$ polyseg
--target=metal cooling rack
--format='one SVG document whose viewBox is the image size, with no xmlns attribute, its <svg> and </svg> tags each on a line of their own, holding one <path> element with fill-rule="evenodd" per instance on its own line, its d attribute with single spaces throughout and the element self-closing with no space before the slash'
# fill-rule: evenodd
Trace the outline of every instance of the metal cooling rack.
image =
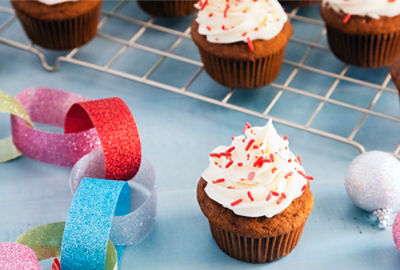
<svg viewBox="0 0 400 270">
<path fill-rule="evenodd" d="M 139 82 L 216 105 L 265 119 L 271 119 L 282 124 L 322 136 L 353 146 L 361 152 L 365 152 L 365 147 L 354 139 L 360 130 L 368 116 L 372 116 L 400 123 L 400 117 L 372 110 L 385 91 L 396 94 L 398 90 L 388 87 L 391 80 L 390 74 L 387 74 L 382 84 L 373 83 L 345 75 L 351 66 L 345 65 L 341 71 L 336 73 L 319 69 L 305 63 L 314 48 L 329 51 L 328 47 L 320 43 L 326 34 L 324 27 L 314 41 L 307 41 L 292 37 L 290 42 L 300 44 L 307 47 L 306 51 L 299 61 L 285 59 L 284 63 L 294 68 L 289 74 L 283 84 L 271 83 L 272 87 L 278 90 L 271 102 L 267 103 L 264 111 L 260 112 L 237 105 L 228 102 L 237 89 L 232 89 L 221 99 L 216 99 L 187 90 L 203 71 L 201 62 L 182 56 L 174 54 L 174 50 L 181 44 L 184 39 L 190 39 L 190 25 L 183 32 L 168 28 L 154 23 L 154 18 L 144 21 L 128 16 L 123 15 L 119 13 L 129 1 L 122 0 L 110 11 L 102 10 L 103 17 L 98 26 L 99 31 L 112 17 L 130 24 L 135 24 L 141 28 L 128 41 L 108 34 L 98 33 L 96 37 L 121 45 L 121 49 L 111 57 L 105 65 L 98 65 L 75 58 L 80 49 L 75 49 L 57 58 L 54 65 L 49 65 L 46 59 L 45 52 L 31 44 L 27 45 L 0 36 L 0 43 L 32 53 L 38 56 L 43 67 L 49 71 L 56 71 L 62 62 L 70 63 Z M 319 129 L 310 126 L 326 104 L 333 104 L 362 114 L 361 118 L 354 126 L 349 136 L 342 136 Z M 271 111 L 285 91 L 290 92 L 316 100 L 319 104 L 305 124 L 301 124 L 271 115 Z M 149 78 L 167 58 L 169 58 L 195 66 L 197 70 L 185 86 L 181 88 L 151 79 Z M 112 64 L 126 52 L 130 46 L 159 56 L 159 60 L 142 76 L 121 71 L 111 68 Z M 377 90 L 375 96 L 366 108 L 351 104 L 332 98 L 332 95 L 341 81 L 345 81 Z M 291 83 L 300 70 L 304 70 L 333 78 L 334 82 L 324 96 L 290 86 Z M 149 28 L 175 36 L 176 40 L 170 48 L 165 51 L 148 46 L 142 45 L 136 42 Z M 299 8 L 294 8 L 288 13 L 292 22 L 296 21 L 313 26 L 324 26 L 323 22 L 318 18 L 313 18 L 302 16 Z M 0 13 L 4 13 L 10 16 L 0 27 L 0 33 L 12 24 L 16 19 L 12 8 L 0 6 Z M 393 151 L 394 155 L 400 158 L 400 142 Z"/>
</svg>

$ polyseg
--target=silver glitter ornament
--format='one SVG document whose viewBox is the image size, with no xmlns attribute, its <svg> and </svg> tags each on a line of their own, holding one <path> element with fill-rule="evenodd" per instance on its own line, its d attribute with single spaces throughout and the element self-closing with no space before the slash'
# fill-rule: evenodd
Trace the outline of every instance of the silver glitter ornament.
<svg viewBox="0 0 400 270">
<path fill-rule="evenodd" d="M 372 212 L 379 218 L 379 226 L 386 229 L 393 208 L 400 204 L 400 161 L 390 154 L 385 152 L 377 151 L 372 151 L 363 153 L 355 158 L 350 164 L 345 177 L 345 187 L 348 194 L 352 201 L 360 208 L 367 211 Z"/>
</svg>

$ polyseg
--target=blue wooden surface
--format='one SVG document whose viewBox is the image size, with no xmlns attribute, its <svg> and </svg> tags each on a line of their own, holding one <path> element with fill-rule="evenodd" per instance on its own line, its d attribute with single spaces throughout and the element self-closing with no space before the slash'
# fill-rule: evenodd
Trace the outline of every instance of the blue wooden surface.
<svg viewBox="0 0 400 270">
<path fill-rule="evenodd" d="M 229 144 L 231 135 L 240 135 L 244 122 L 263 126 L 265 120 L 168 92 L 150 86 L 72 64 L 62 63 L 58 72 L 50 73 L 41 67 L 35 55 L 0 44 L 0 88 L 12 95 L 29 86 L 44 86 L 71 91 L 93 98 L 119 96 L 128 104 L 136 119 L 142 140 L 143 153 L 154 165 L 157 177 L 159 202 L 157 223 L 149 237 L 140 245 L 127 248 L 122 260 L 121 269 L 348 269 L 400 269 L 400 256 L 393 243 L 390 229 L 386 231 L 377 230 L 369 214 L 356 208 L 347 196 L 343 184 L 346 168 L 359 151 L 345 144 L 282 125 L 275 124 L 279 132 L 289 136 L 292 151 L 302 156 L 304 167 L 316 179 L 311 186 L 315 199 L 315 206 L 306 226 L 301 240 L 297 247 L 289 256 L 271 264 L 255 265 L 240 262 L 225 255 L 215 244 L 209 231 L 207 221 L 200 211 L 195 198 L 195 187 L 201 173 L 208 163 L 208 154 L 216 145 Z M 65 220 L 72 197 L 68 184 L 69 168 L 62 168 L 38 162 L 24 157 L 0 166 L 0 242 L 14 241 L 18 235 L 33 227 L 47 223 Z M 400 123 L 369 116 L 355 139 L 370 149 L 393 151 L 399 142 Z M 347 137 L 362 114 L 334 105 L 326 105 L 311 126 Z M 271 115 L 304 124 L 319 103 L 314 99 L 286 92 L 271 111 Z M 195 71 L 193 66 L 167 58 L 150 78 L 178 87 L 184 86 Z M 129 47 L 126 53 L 113 64 L 114 68 L 142 76 L 158 60 L 160 56 Z M 253 92 L 236 91 L 228 102 L 262 112 L 267 106 L 278 90 L 269 86 Z M 123 46 L 98 38 L 81 49 L 76 57 L 89 62 L 103 64 Z M 323 96 L 332 84 L 332 78 L 301 69 L 290 85 Z M 366 108 L 377 91 L 342 82 L 334 93 L 336 99 Z M 203 72 L 187 90 L 220 100 L 229 90 L 214 82 Z M 340 72 L 344 65 L 325 50 L 314 49 L 305 64 L 333 72 Z M 178 37 L 149 30 L 136 42 L 166 50 Z M 101 31 L 128 40 L 140 28 L 114 19 L 108 22 Z M 384 92 L 373 110 L 399 116 L 399 104 L 396 93 Z M 348 72 L 351 76 L 382 84 L 388 69 L 362 70 L 351 67 Z M 304 40 L 314 40 L 323 28 L 309 29 L 302 23 L 295 23 L 295 36 Z M 28 43 L 19 23 L 15 20 L 0 36 Z M 199 60 L 197 50 L 190 40 L 184 40 L 173 53 Z M 157 24 L 182 31 L 190 24 L 191 16 L 180 20 L 155 20 Z M 135 3 L 130 2 L 119 13 L 145 20 L 150 18 L 138 9 Z M 302 46 L 291 42 L 285 58 L 297 62 L 304 53 Z M 9 116 L 0 114 L 0 138 L 10 134 Z M 285 64 L 277 83 L 283 83 L 294 67 Z M 318 18 L 318 7 L 301 10 L 302 15 Z M 103 8 L 109 9 L 119 2 L 108 1 Z M 0 24 L 9 17 L 0 13 Z M 8 6 L 8 2 L 0 2 L 1 6 Z"/>
</svg>

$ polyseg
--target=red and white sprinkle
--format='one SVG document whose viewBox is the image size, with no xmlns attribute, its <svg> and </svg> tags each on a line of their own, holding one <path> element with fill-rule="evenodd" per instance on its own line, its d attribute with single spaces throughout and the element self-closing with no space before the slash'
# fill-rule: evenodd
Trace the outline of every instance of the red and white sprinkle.
<svg viewBox="0 0 400 270">
<path fill-rule="evenodd" d="M 231 203 L 231 206 L 235 206 L 243 202 L 243 199 L 239 199 Z"/>
</svg>

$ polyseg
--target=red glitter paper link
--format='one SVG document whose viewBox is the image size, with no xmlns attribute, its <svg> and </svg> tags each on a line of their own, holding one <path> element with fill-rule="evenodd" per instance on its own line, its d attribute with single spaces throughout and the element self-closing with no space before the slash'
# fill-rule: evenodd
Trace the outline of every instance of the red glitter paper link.
<svg viewBox="0 0 400 270">
<path fill-rule="evenodd" d="M 108 98 L 98 100 L 75 103 L 69 110 L 66 115 L 64 127 L 65 133 L 79 132 L 85 130 L 95 127 L 99 136 L 104 154 L 106 173 L 106 179 L 123 180 L 128 180 L 134 177 L 140 167 L 141 159 L 141 145 L 139 135 L 135 121 L 127 105 L 119 98 Z"/>
<path fill-rule="evenodd" d="M 58 258 L 54 258 L 53 263 L 51 269 L 52 270 L 61 270 L 61 267 L 60 262 Z"/>
</svg>

